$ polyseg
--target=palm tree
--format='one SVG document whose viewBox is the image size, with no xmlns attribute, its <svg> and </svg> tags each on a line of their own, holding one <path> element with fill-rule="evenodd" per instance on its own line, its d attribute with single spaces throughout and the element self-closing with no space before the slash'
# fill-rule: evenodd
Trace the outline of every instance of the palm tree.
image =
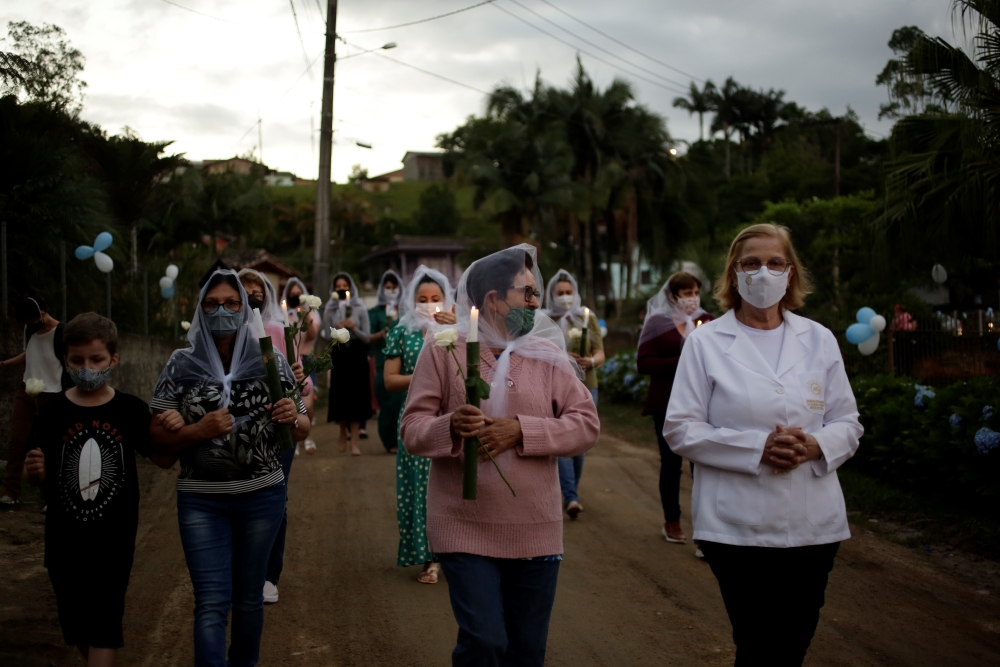
<svg viewBox="0 0 1000 667">
<path fill-rule="evenodd" d="M 739 127 L 742 121 L 740 112 L 741 104 L 741 88 L 732 77 L 728 77 L 722 88 L 713 90 L 711 97 L 715 116 L 711 125 L 711 133 L 722 131 L 725 143 L 725 174 L 728 179 L 731 175 L 731 136 Z"/>
<path fill-rule="evenodd" d="M 673 107 L 686 110 L 691 115 L 697 113 L 699 118 L 699 141 L 704 141 L 704 129 L 703 124 L 704 114 L 709 113 L 715 110 L 714 103 L 714 94 L 716 89 L 711 80 L 705 82 L 703 89 L 699 90 L 695 82 L 691 82 L 688 97 L 676 97 L 673 101 Z"/>
<path fill-rule="evenodd" d="M 875 226 L 885 240 L 894 239 L 893 247 L 906 248 L 908 253 L 939 257 L 949 252 L 953 259 L 969 262 L 974 256 L 996 262 L 1000 256 L 1000 106 L 1000 0 L 954 0 L 953 9 L 968 31 L 976 33 L 968 50 L 922 34 L 915 37 L 902 58 L 901 76 L 924 85 L 918 90 L 932 92 L 935 104 L 924 104 L 922 112 L 900 119 L 893 129 L 890 141 L 891 159 L 887 165 L 886 206 Z"/>
</svg>

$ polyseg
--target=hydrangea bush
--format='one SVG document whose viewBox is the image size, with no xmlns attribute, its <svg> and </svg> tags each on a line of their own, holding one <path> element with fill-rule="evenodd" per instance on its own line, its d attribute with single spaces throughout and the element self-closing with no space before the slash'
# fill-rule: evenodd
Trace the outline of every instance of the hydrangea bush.
<svg viewBox="0 0 1000 667">
<path fill-rule="evenodd" d="M 609 358 L 605 362 L 597 371 L 601 400 L 610 400 L 616 402 L 633 402 L 640 403 L 644 402 L 649 385 L 649 377 L 639 374 L 636 368 L 637 351 L 627 351 L 618 353 Z"/>
<path fill-rule="evenodd" d="M 977 378 L 943 387 L 931 388 L 906 379 L 883 376 L 858 380 L 853 384 L 865 433 L 858 453 L 850 464 L 893 484 L 916 491 L 948 495 L 959 501 L 964 500 L 990 504 L 1000 510 L 1000 415 L 994 415 L 994 406 L 1000 404 L 1000 377 Z"/>
</svg>

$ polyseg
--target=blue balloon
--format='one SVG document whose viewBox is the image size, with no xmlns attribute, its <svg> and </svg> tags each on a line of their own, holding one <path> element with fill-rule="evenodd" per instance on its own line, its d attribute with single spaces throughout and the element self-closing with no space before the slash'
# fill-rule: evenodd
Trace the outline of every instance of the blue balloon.
<svg viewBox="0 0 1000 667">
<path fill-rule="evenodd" d="M 858 345 L 868 340 L 877 334 L 868 324 L 857 323 L 850 326 L 846 332 L 846 338 L 850 343 Z"/>
<path fill-rule="evenodd" d="M 161 294 L 163 298 L 168 299 L 173 297 L 175 292 L 175 286 L 173 285 L 168 289 L 161 289 Z"/>
<path fill-rule="evenodd" d="M 107 232 L 101 232 L 96 238 L 94 242 L 94 250 L 97 252 L 101 252 L 112 246 L 113 238 L 111 234 Z"/>
<path fill-rule="evenodd" d="M 94 256 L 95 252 L 94 248 L 87 246 L 80 246 L 76 248 L 74 255 L 80 260 L 86 260 L 91 258 Z"/>
<path fill-rule="evenodd" d="M 877 314 L 872 308 L 868 307 L 863 307 L 857 312 L 856 316 L 857 322 L 866 325 L 870 323 L 871 319 L 877 315 Z"/>
</svg>

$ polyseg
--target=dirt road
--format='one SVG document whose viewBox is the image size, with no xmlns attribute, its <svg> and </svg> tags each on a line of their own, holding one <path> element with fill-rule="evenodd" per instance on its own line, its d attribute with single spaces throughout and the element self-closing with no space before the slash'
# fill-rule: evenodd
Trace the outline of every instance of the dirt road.
<svg viewBox="0 0 1000 667">
<path fill-rule="evenodd" d="M 281 602 L 267 608 L 261 666 L 447 666 L 457 630 L 449 610 L 446 582 L 430 587 L 413 582 L 417 570 L 395 568 L 394 461 L 375 439 L 364 443 L 365 457 L 353 458 L 335 452 L 333 428 L 323 425 L 314 430 L 320 453 L 296 458 L 291 475 L 286 569 L 280 584 Z M 565 554 L 550 632 L 548 666 L 630 665 L 732 665 L 733 647 L 723 604 L 708 566 L 693 556 L 693 546 L 667 545 L 658 534 L 657 453 L 606 434 L 587 460 L 580 496 L 588 509 L 578 521 L 566 524 Z M 1000 578 L 997 564 L 925 553 L 893 544 L 855 525 L 855 537 L 841 547 L 829 587 L 822 619 L 806 664 L 815 666 L 886 665 L 975 667 L 1000 664 Z M 143 466 L 142 518 L 126 614 L 126 646 L 119 664 L 163 667 L 192 665 L 191 629 L 193 598 L 177 531 L 173 481 L 175 474 Z M 37 507 L 25 506 L 0 516 L 0 666 L 62 666 L 82 664 L 61 642 L 51 588 L 42 564 L 41 516 Z M 685 476 L 684 496 L 689 498 L 690 478 Z"/>
</svg>

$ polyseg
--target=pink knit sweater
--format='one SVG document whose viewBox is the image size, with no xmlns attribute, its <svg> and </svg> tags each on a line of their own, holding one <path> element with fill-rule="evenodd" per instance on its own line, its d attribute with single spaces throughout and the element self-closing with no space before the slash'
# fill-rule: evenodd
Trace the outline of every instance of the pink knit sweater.
<svg viewBox="0 0 1000 667">
<path fill-rule="evenodd" d="M 430 549 L 436 553 L 467 553 L 500 558 L 524 558 L 562 554 L 562 502 L 558 479 L 557 457 L 574 457 L 592 448 L 598 439 L 600 423 L 591 394 L 580 380 L 539 360 L 512 355 L 507 400 L 507 417 L 519 419 L 524 443 L 499 455 L 496 460 L 518 495 L 514 498 L 490 461 L 480 462 L 477 501 L 462 500 L 462 440 L 452 436 L 450 422 L 453 411 L 465 403 L 465 387 L 449 351 L 426 344 L 422 350 L 414 371 L 401 424 L 402 438 L 408 453 L 432 459 L 427 495 L 427 532 Z M 481 354 L 481 373 L 486 381 L 491 382 L 496 359 L 485 347 Z M 457 344 L 456 355 L 464 363 L 466 356 L 464 342 Z M 488 400 L 482 405 L 488 414 Z"/>
</svg>

